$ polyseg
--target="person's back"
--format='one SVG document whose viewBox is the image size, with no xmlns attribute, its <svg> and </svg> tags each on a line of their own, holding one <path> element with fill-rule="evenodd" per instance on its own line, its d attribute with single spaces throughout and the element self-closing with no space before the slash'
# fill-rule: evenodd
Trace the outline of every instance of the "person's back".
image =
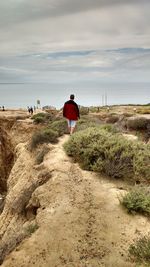
<svg viewBox="0 0 150 267">
<path fill-rule="evenodd" d="M 66 102 L 65 103 L 63 109 L 63 116 L 67 119 L 68 123 L 68 127 L 70 134 L 72 134 L 75 128 L 76 122 L 78 120 L 80 116 L 79 114 L 79 110 L 78 106 L 74 101 L 74 95 L 70 95 L 70 100 Z"/>
<path fill-rule="evenodd" d="M 30 110 L 31 116 L 33 113 L 33 108 L 31 106 Z"/>
<path fill-rule="evenodd" d="M 79 116 L 78 106 L 77 105 L 73 100 L 70 100 L 66 102 L 64 106 L 63 113 L 64 117 L 65 117 L 70 120 L 78 120 Z"/>
</svg>

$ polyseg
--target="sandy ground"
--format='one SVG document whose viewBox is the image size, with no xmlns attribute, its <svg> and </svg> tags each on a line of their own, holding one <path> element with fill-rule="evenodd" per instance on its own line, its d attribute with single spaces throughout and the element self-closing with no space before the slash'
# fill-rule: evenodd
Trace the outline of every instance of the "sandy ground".
<svg viewBox="0 0 150 267">
<path fill-rule="evenodd" d="M 47 167 L 52 174 L 52 178 L 46 183 L 35 190 L 32 196 L 31 202 L 34 206 L 37 202 L 39 207 L 37 211 L 36 222 L 39 227 L 31 236 L 23 241 L 5 260 L 1 267 L 30 267 L 34 266 L 39 267 L 124 267 L 132 267 L 136 265 L 128 260 L 128 247 L 133 241 L 133 239 L 138 237 L 142 234 L 146 234 L 150 229 L 150 223 L 147 218 L 137 215 L 136 216 L 128 215 L 120 205 L 118 196 L 126 192 L 121 188 L 126 186 L 118 182 L 113 182 L 103 178 L 94 173 L 81 170 L 78 164 L 73 163 L 71 159 L 66 155 L 63 149 L 63 143 L 69 139 L 68 135 L 61 138 L 59 143 L 54 146 L 50 145 L 51 150 L 47 155 L 44 162 L 38 168 Z"/>
<path fill-rule="evenodd" d="M 29 115 L 27 111 L 28 110 L 16 110 L 18 109 L 14 110 L 16 109 L 10 110 L 11 109 L 4 111 L 0 110 L 0 117 L 4 117 L 2 118 L 6 117 L 6 118 L 10 117 L 14 117 L 15 118 L 17 116 L 24 116 L 25 117 Z"/>
<path fill-rule="evenodd" d="M 0 118 L 14 118 L 19 117 L 23 119 L 24 117 L 24 119 L 29 117 L 30 118 L 31 116 L 27 110 L 28 109 L 7 109 L 4 111 L 0 110 Z M 36 109 L 36 110 L 33 114 L 33 115 L 41 112 L 46 112 L 41 109 Z"/>
</svg>

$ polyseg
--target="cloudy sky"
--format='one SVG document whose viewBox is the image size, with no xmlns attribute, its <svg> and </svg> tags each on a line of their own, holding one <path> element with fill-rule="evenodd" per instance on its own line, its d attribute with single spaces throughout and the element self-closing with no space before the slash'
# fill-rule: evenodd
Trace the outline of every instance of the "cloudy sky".
<svg viewBox="0 0 150 267">
<path fill-rule="evenodd" d="M 50 92 L 54 95 L 59 93 L 65 97 L 69 91 L 63 91 L 63 88 L 80 88 L 80 94 L 87 97 L 92 95 L 91 90 L 95 90 L 95 95 L 98 89 L 109 87 L 109 92 L 112 98 L 115 93 L 115 84 L 117 95 L 121 89 L 126 91 L 126 97 L 131 91 L 132 99 L 128 97 L 125 101 L 132 102 L 136 101 L 135 87 L 137 90 L 137 101 L 146 102 L 150 102 L 150 29 L 150 15 L 149 17 L 150 4 L 150 0 L 5 0 L 7 1 L 0 0 L 0 99 L 10 99 L 10 93 L 22 96 L 24 87 L 19 86 L 16 92 L 13 86 L 6 89 L 6 84 L 21 84 L 32 85 L 32 89 L 36 91 L 36 84 L 47 84 L 47 88 L 51 88 Z M 119 99 L 118 103 L 124 102 L 123 99 Z M 141 91 L 143 89 L 143 99 Z M 38 97 L 42 97 L 42 93 Z M 35 93 L 32 93 L 34 98 Z"/>
</svg>

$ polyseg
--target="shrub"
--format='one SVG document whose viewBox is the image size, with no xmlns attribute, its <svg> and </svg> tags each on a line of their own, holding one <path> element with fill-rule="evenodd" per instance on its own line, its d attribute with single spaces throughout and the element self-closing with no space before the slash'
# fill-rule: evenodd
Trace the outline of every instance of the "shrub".
<svg viewBox="0 0 150 267">
<path fill-rule="evenodd" d="M 94 119 L 92 118 L 88 118 L 84 119 L 80 119 L 77 123 L 77 127 L 76 131 L 79 131 L 87 129 L 92 127 L 105 130 L 112 133 L 117 133 L 119 131 L 116 126 L 115 126 L 111 124 L 103 124 L 99 119 L 95 118 Z"/>
<path fill-rule="evenodd" d="M 140 143 L 136 145 L 136 148 L 134 156 L 134 162 L 133 160 L 134 165 L 134 169 L 135 175 L 138 181 L 139 180 L 146 180 L 150 181 L 150 146 L 145 144 Z"/>
<path fill-rule="evenodd" d="M 115 126 L 111 124 L 102 124 L 100 127 L 100 129 L 106 130 L 106 131 L 114 134 L 119 132 L 119 129 Z"/>
<path fill-rule="evenodd" d="M 123 115 L 123 117 L 132 117 L 133 115 L 133 113 L 129 113 L 125 112 L 121 115 Z"/>
<path fill-rule="evenodd" d="M 149 217 L 150 213 L 150 188 L 142 187 L 136 187 L 133 189 L 128 193 L 124 196 L 123 196 L 121 200 L 120 199 L 121 204 L 127 208 L 128 212 L 133 213 L 131 212 L 136 212 L 148 215 Z"/>
<path fill-rule="evenodd" d="M 127 122 L 127 126 L 129 129 L 136 130 L 143 130 L 147 129 L 147 127 L 149 120 L 143 117 L 138 117 L 140 118 L 136 117 L 138 118 L 129 119 Z"/>
<path fill-rule="evenodd" d="M 37 116 L 34 120 L 34 123 L 37 124 L 41 123 L 45 123 L 46 121 L 44 117 Z"/>
<path fill-rule="evenodd" d="M 134 244 L 130 245 L 129 250 L 130 255 L 135 261 L 146 265 L 143 266 L 150 266 L 150 237 L 149 235 L 138 239 Z"/>
<path fill-rule="evenodd" d="M 95 127 L 99 125 L 100 124 L 100 120 L 99 122 L 91 119 L 86 119 L 88 118 L 84 119 L 85 118 L 81 119 L 78 121 L 77 122 L 77 126 L 76 131 L 80 131 L 86 129 L 90 127 Z"/>
<path fill-rule="evenodd" d="M 150 114 L 150 107 L 147 108 L 147 107 L 139 109 L 138 110 L 137 112 L 140 114 Z"/>
<path fill-rule="evenodd" d="M 80 115 L 87 115 L 89 112 L 89 108 L 85 107 L 81 107 L 80 110 Z"/>
<path fill-rule="evenodd" d="M 34 115 L 33 114 L 32 118 L 34 122 L 34 123 L 38 124 L 41 123 L 45 123 L 51 121 L 52 121 L 53 117 L 51 114 L 45 113 L 39 113 Z"/>
<path fill-rule="evenodd" d="M 58 120 L 53 122 L 49 124 L 49 128 L 59 133 L 57 134 L 60 136 L 61 136 L 66 133 L 68 132 L 67 125 L 67 121 L 64 119 L 60 119 L 62 120 Z"/>
<path fill-rule="evenodd" d="M 100 127 L 94 127 L 75 133 L 69 140 L 65 145 L 65 149 L 68 155 L 73 156 L 81 165 L 85 169 L 100 172 L 115 178 L 127 178 L 143 180 L 150 180 L 150 151 L 147 146 L 141 143 L 137 143 L 126 139 L 119 134 L 114 134 L 105 130 Z"/>
<path fill-rule="evenodd" d="M 37 154 L 35 162 L 37 164 L 41 164 L 43 161 L 45 156 L 50 150 L 51 149 L 47 146 L 45 145 L 40 149 L 41 150 L 37 152 Z"/>
<path fill-rule="evenodd" d="M 106 123 L 112 123 L 112 124 L 117 122 L 119 120 L 119 116 L 115 115 L 109 115 L 107 119 L 106 118 Z"/>
<path fill-rule="evenodd" d="M 102 111 L 103 109 L 99 107 L 91 106 L 90 108 L 89 106 L 89 111 L 93 113 L 97 113 Z"/>
<path fill-rule="evenodd" d="M 37 147 L 40 144 L 47 143 L 51 142 L 49 143 L 55 143 L 57 142 L 58 134 L 57 132 L 51 129 L 46 128 L 46 129 L 43 130 L 38 132 L 35 132 L 32 137 L 30 145 L 31 150 Z"/>
</svg>

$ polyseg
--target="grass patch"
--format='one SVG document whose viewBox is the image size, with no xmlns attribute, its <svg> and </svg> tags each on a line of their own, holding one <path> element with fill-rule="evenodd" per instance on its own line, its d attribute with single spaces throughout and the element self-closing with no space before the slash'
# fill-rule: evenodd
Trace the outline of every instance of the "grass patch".
<svg viewBox="0 0 150 267">
<path fill-rule="evenodd" d="M 124 118 L 125 116 L 126 118 L 131 117 L 135 114 L 132 113 L 125 112 L 122 114 Z"/>
<path fill-rule="evenodd" d="M 99 126 L 100 122 L 99 120 L 95 120 L 90 118 L 83 118 L 85 117 L 81 118 L 81 119 L 77 121 L 77 124 L 76 131 L 80 131 L 86 129 L 90 127 L 94 127 Z"/>
<path fill-rule="evenodd" d="M 55 131 L 51 129 L 46 128 L 38 132 L 36 132 L 34 133 L 31 139 L 30 146 L 30 148 L 31 150 L 36 148 L 39 144 L 48 143 L 56 143 L 58 140 L 58 133 Z"/>
<path fill-rule="evenodd" d="M 88 115 L 89 111 L 89 108 L 85 107 L 80 107 L 80 115 Z"/>
<path fill-rule="evenodd" d="M 94 127 L 98 129 L 103 129 L 107 131 L 108 132 L 117 133 L 118 131 L 117 127 L 115 125 L 109 124 L 105 124 L 101 122 L 98 118 L 83 118 L 85 117 L 81 118 L 78 122 L 77 120 L 77 126 L 76 130 L 77 132 L 80 131 L 84 130 L 91 127 Z"/>
<path fill-rule="evenodd" d="M 144 107 L 137 110 L 137 113 L 142 114 L 150 114 L 150 106 L 146 107 Z"/>
<path fill-rule="evenodd" d="M 134 244 L 130 245 L 129 250 L 130 257 L 138 263 L 142 264 L 142 267 L 144 263 L 144 266 L 150 266 L 150 235 L 149 235 L 138 239 Z"/>
<path fill-rule="evenodd" d="M 133 189 L 128 193 L 125 196 L 124 195 L 120 201 L 123 206 L 127 209 L 129 213 L 135 213 L 135 212 L 147 215 L 148 216 L 150 216 L 150 188 L 142 187 L 136 187 Z"/>
<path fill-rule="evenodd" d="M 58 134 L 58 136 L 62 136 L 64 134 L 68 133 L 67 122 L 65 119 L 59 119 L 61 120 L 57 120 L 51 123 L 50 123 L 48 127 L 53 130 L 57 132 Z"/>
<path fill-rule="evenodd" d="M 118 122 L 119 118 L 119 116 L 111 114 L 109 115 L 108 116 L 106 120 L 106 123 L 113 123 L 111 124 Z"/>
<path fill-rule="evenodd" d="M 71 136 L 71 137 L 64 147 L 68 155 L 73 157 L 84 169 L 98 172 L 103 173 L 111 177 L 117 178 L 121 178 L 133 180 L 145 180 L 150 181 L 150 151 L 148 146 L 142 143 L 127 140 L 118 133 L 111 132 L 113 128 L 109 126 L 109 130 L 104 129 L 105 125 L 100 127 L 92 127 L 78 132 Z"/>
<path fill-rule="evenodd" d="M 53 120 L 54 116 L 52 114 L 44 113 L 41 112 L 41 113 L 36 114 L 32 116 L 33 121 L 35 124 L 39 124 L 42 123 L 40 124 L 48 123 L 48 122 Z"/>
<path fill-rule="evenodd" d="M 127 121 L 127 127 L 132 130 L 146 130 L 148 125 L 149 121 L 147 118 L 141 117 L 140 118 L 136 118 L 130 119 Z"/>
<path fill-rule="evenodd" d="M 31 150 L 35 149 L 38 145 L 46 143 L 55 143 L 58 141 L 58 137 L 62 136 L 63 134 L 67 133 L 67 124 L 66 120 L 62 119 L 59 119 L 49 123 L 47 127 L 41 130 L 34 133 L 31 139 L 31 141 L 29 145 L 29 149 Z M 37 164 L 40 164 L 40 161 L 41 163 L 44 157 L 45 152 L 46 154 L 47 149 L 43 149 L 43 151 L 39 152 L 39 154 L 37 156 Z M 40 114 L 44 114 L 46 113 L 42 113 Z M 47 115 L 49 115 L 48 113 Z"/>
<path fill-rule="evenodd" d="M 33 223 L 27 226 L 29 227 L 26 228 L 26 232 L 29 237 L 31 235 L 39 228 L 37 224 L 35 222 L 33 225 Z"/>
</svg>

